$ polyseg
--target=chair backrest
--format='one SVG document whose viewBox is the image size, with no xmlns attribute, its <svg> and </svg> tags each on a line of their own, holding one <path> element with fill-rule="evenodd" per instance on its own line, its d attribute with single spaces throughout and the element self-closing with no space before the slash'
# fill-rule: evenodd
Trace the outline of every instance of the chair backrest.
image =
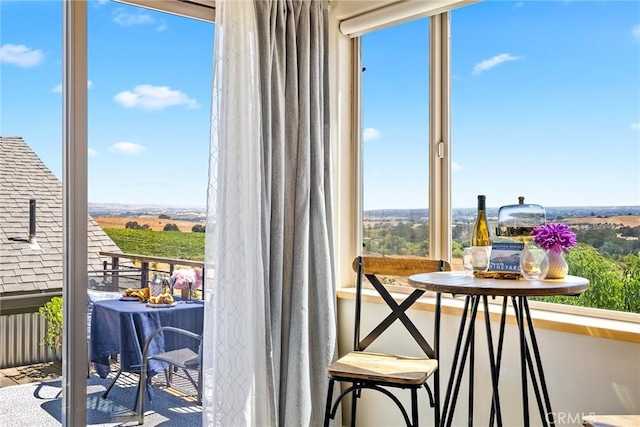
<svg viewBox="0 0 640 427">
<path fill-rule="evenodd" d="M 360 256 L 355 258 L 352 265 L 353 269 L 357 274 L 354 331 L 354 351 L 363 351 L 372 343 L 392 324 L 398 320 L 402 322 L 430 359 L 435 357 L 435 352 L 403 312 L 425 292 L 416 288 L 399 306 L 388 293 L 380 280 L 377 276 L 392 276 L 406 278 L 414 274 L 439 271 L 451 271 L 451 266 L 447 261 L 422 258 L 405 258 Z M 362 300 L 362 287 L 363 275 L 367 278 L 379 294 L 392 309 L 392 313 L 376 326 L 364 339 L 360 339 Z"/>
</svg>

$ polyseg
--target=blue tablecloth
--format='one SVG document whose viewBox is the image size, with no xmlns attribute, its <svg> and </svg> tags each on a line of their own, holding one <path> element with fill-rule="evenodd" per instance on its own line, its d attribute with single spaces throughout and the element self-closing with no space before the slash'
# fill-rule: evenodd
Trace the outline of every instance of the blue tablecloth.
<svg viewBox="0 0 640 427">
<path fill-rule="evenodd" d="M 113 354 L 120 354 L 120 365 L 123 372 L 139 372 L 142 362 L 142 352 L 147 338 L 153 331 L 162 326 L 171 326 L 188 330 L 201 335 L 203 328 L 204 308 L 202 303 L 191 303 L 178 302 L 175 306 L 167 308 L 152 308 L 143 303 L 134 301 L 106 300 L 94 302 L 91 319 L 90 344 L 91 359 L 98 374 L 104 378 L 110 373 L 109 356 Z M 179 348 L 190 347 L 197 352 L 198 341 L 191 338 L 171 332 L 157 334 L 149 348 L 148 356 Z M 148 375 L 152 376 L 166 368 L 162 362 L 150 361 L 148 367 Z"/>
</svg>

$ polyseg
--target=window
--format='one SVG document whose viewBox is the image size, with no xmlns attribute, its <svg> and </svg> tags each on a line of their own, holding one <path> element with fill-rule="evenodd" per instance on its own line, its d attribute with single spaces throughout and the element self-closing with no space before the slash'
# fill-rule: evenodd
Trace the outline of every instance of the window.
<svg viewBox="0 0 640 427">
<path fill-rule="evenodd" d="M 429 185 L 429 19 L 425 18 L 374 32 L 362 36 L 362 119 L 363 253 L 376 255 L 429 256 L 429 223 L 428 219 Z"/>
<path fill-rule="evenodd" d="M 452 83 L 452 189 L 454 256 L 457 248 L 469 244 L 469 234 L 475 214 L 476 194 L 486 194 L 489 218 L 495 226 L 498 206 L 517 203 L 518 196 L 526 196 L 525 202 L 546 206 L 547 222 L 564 222 L 577 233 L 579 245 L 566 256 L 571 274 L 590 278 L 591 288 L 579 297 L 547 298 L 552 302 L 640 313 L 640 166 L 638 162 L 640 154 L 640 47 L 639 4 L 627 2 L 484 2 L 453 11 L 451 21 Z"/>
<path fill-rule="evenodd" d="M 451 262 L 454 270 L 462 269 L 462 249 L 469 245 L 477 194 L 485 194 L 492 228 L 496 227 L 498 207 L 518 203 L 518 197 L 545 207 L 548 222 L 562 222 L 572 226 L 580 244 L 567 255 L 571 274 L 586 277 L 592 282 L 589 291 L 577 298 L 550 298 L 546 301 L 635 313 L 640 312 L 640 142 L 640 80 L 640 27 L 637 20 L 640 5 L 634 3 L 550 2 L 482 2 L 451 11 L 451 186 L 443 188 L 441 204 L 451 197 Z M 428 256 L 428 248 L 442 245 L 437 236 L 429 236 L 428 195 L 437 184 L 428 180 L 428 54 L 427 19 L 406 23 L 362 36 L 362 152 L 363 238 L 364 254 Z M 415 73 L 418 66 L 425 72 Z"/>
</svg>

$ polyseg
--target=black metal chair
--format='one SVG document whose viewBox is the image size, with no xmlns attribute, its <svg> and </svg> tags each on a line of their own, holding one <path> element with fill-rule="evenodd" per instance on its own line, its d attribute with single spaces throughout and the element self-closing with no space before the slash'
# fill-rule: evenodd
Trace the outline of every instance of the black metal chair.
<svg viewBox="0 0 640 427">
<path fill-rule="evenodd" d="M 171 386 L 171 378 L 174 368 L 182 369 L 188 379 L 197 391 L 197 403 L 201 406 L 202 398 L 202 336 L 187 330 L 169 326 L 165 326 L 157 329 L 149 335 L 144 346 L 138 393 L 136 399 L 138 403 L 138 425 L 144 424 L 144 410 L 148 363 L 151 359 L 167 363 L 169 365 L 165 370 L 165 378 L 168 386 Z M 163 333 L 167 332 L 181 334 L 199 341 L 197 354 L 190 348 L 181 348 L 150 356 L 147 354 L 150 345 L 154 338 L 161 332 Z M 198 380 L 196 382 L 188 370 L 198 370 Z"/>
<path fill-rule="evenodd" d="M 419 273 L 451 270 L 449 263 L 443 261 L 415 258 L 357 257 L 352 266 L 357 273 L 355 308 L 354 343 L 353 350 L 327 367 L 329 383 L 324 420 L 324 425 L 329 426 L 330 420 L 334 419 L 340 401 L 350 393 L 352 397 L 351 418 L 351 426 L 355 426 L 357 401 L 363 389 L 375 390 L 388 396 L 399 408 L 407 426 L 418 426 L 418 404 L 417 391 L 423 387 L 427 390 L 431 407 L 435 407 L 434 415 L 435 425 L 439 425 L 439 384 L 437 355 L 438 349 L 441 295 L 436 295 L 436 313 L 434 339 L 435 351 L 404 312 L 426 292 L 417 288 L 398 305 L 376 275 L 404 277 Z M 410 357 L 399 355 L 374 353 L 364 351 L 389 327 L 396 321 L 401 321 L 424 352 L 427 357 Z M 390 314 L 372 330 L 364 339 L 360 339 L 360 330 L 362 310 L 362 275 L 365 275 L 374 288 L 392 310 Z M 400 401 L 388 388 L 410 389 L 411 394 L 411 419 Z M 333 389 L 336 381 L 351 383 L 333 402 Z M 434 392 L 428 387 L 427 380 L 434 376 Z"/>
</svg>

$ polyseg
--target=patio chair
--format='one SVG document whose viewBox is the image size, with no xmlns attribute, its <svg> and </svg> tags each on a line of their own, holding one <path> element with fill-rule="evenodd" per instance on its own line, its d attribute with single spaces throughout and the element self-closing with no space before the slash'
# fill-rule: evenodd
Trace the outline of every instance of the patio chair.
<svg viewBox="0 0 640 427">
<path fill-rule="evenodd" d="M 148 361 L 155 360 L 167 363 L 168 367 L 165 370 L 165 378 L 168 386 L 171 386 L 171 376 L 174 368 L 182 369 L 188 379 L 197 391 L 197 403 L 201 406 L 202 398 L 202 366 L 201 362 L 202 340 L 202 335 L 197 334 L 187 330 L 169 326 L 163 326 L 151 333 L 145 343 L 143 354 L 138 393 L 136 399 L 139 404 L 138 409 L 138 424 L 141 425 L 144 421 L 144 409 Z M 181 348 L 150 356 L 147 355 L 150 344 L 160 332 L 165 333 L 177 333 L 198 340 L 199 344 L 197 353 L 189 348 Z M 198 370 L 198 382 L 194 380 L 189 370 Z"/>
<path fill-rule="evenodd" d="M 435 425 L 439 425 L 439 385 L 437 351 L 437 343 L 439 338 L 440 294 L 436 295 L 436 313 L 434 339 L 436 345 L 434 350 L 404 312 L 426 291 L 417 288 L 399 305 L 376 275 L 404 277 L 420 273 L 451 270 L 449 263 L 442 261 L 414 258 L 358 257 L 353 261 L 353 269 L 357 272 L 353 350 L 327 367 L 329 383 L 324 420 L 324 425 L 329 426 L 330 419 L 334 419 L 340 401 L 350 393 L 352 397 L 351 416 L 351 426 L 355 426 L 357 401 L 363 389 L 375 390 L 388 396 L 399 408 L 407 426 L 418 426 L 418 410 L 417 391 L 423 387 L 427 390 L 431 407 L 435 407 Z M 427 357 L 410 357 L 393 354 L 384 354 L 364 351 L 389 327 L 399 319 L 419 345 Z M 365 275 L 374 288 L 393 311 L 376 326 L 371 331 L 364 339 L 360 338 L 362 307 L 362 275 Z M 400 401 L 388 388 L 410 389 L 411 394 L 411 419 Z M 334 382 L 352 383 L 333 401 Z M 426 381 L 434 375 L 434 393 L 432 393 Z"/>
</svg>

